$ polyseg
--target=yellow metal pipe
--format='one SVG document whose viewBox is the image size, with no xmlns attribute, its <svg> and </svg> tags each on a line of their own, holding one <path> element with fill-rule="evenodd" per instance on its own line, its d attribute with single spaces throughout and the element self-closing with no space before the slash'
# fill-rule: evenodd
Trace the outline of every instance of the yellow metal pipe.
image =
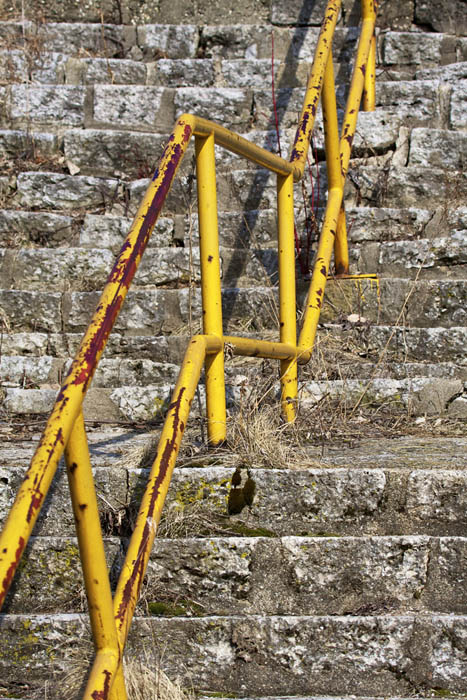
<svg viewBox="0 0 467 700">
<path fill-rule="evenodd" d="M 300 175 L 293 164 L 270 152 L 239 135 L 209 120 L 194 115 L 186 114 L 179 118 L 193 120 L 193 129 L 195 135 L 204 137 L 214 134 L 216 144 L 253 162 L 277 174 L 285 175 L 292 174 L 299 179 Z"/>
<path fill-rule="evenodd" d="M 313 346 L 324 296 L 325 289 L 338 221 L 339 214 L 342 202 L 342 188 L 336 188 L 329 191 L 326 210 L 315 263 L 304 312 L 303 322 L 298 344 L 299 353 L 311 353 Z"/>
<path fill-rule="evenodd" d="M 364 111 L 374 111 L 375 107 L 375 84 L 376 62 L 376 39 L 375 34 L 376 14 L 377 0 L 362 0 L 361 5 L 362 19 L 373 25 L 370 47 L 367 62 L 365 74 L 363 97 L 362 107 Z"/>
<path fill-rule="evenodd" d="M 193 121 L 179 119 L 162 157 L 159 166 L 138 210 L 130 231 L 111 272 L 93 317 L 84 336 L 77 354 L 58 396 L 40 441 L 0 536 L 0 608 L 3 602 L 48 490 L 82 404 L 83 400 L 116 318 L 119 312 L 181 160 L 185 152 L 192 133 Z"/>
<path fill-rule="evenodd" d="M 288 177 L 277 176 L 278 239 L 279 285 L 279 300 L 280 342 L 296 347 L 296 299 L 295 276 L 294 223 L 293 179 L 290 174 Z M 288 422 L 294 421 L 296 415 L 297 393 L 297 364 L 295 358 L 291 360 L 281 360 L 281 402 L 283 414 Z"/>
<path fill-rule="evenodd" d="M 222 338 L 223 332 L 218 230 L 214 138 L 214 134 L 205 137 L 195 136 L 197 179 L 199 229 L 203 323 L 204 334 Z M 223 346 L 217 354 L 206 356 L 205 369 L 207 420 L 209 442 L 213 447 L 221 444 L 226 438 L 226 416 L 224 362 Z"/>
<path fill-rule="evenodd" d="M 368 58 L 374 32 L 374 17 L 367 17 L 363 21 L 351 83 L 342 127 L 340 143 L 341 163 L 341 173 L 343 182 L 345 182 L 348 169 L 352 146 L 364 84 Z"/>
<path fill-rule="evenodd" d="M 127 700 L 117 633 L 113 612 L 113 603 L 103 542 L 97 501 L 82 410 L 76 420 L 65 451 L 68 479 L 76 527 L 92 631 L 96 652 L 103 657 L 115 657 L 119 669 L 108 695 L 109 700 Z M 103 691 L 107 682 L 105 666 L 90 678 L 88 685 L 93 690 L 100 685 Z M 92 700 L 91 692 L 85 691 L 84 699 Z"/>
<path fill-rule="evenodd" d="M 332 52 L 330 52 L 324 78 L 322 99 L 326 157 L 328 177 L 328 189 L 343 189 L 343 184 L 341 172 L 340 147 L 334 75 Z M 341 274 L 348 272 L 349 260 L 345 218 L 345 212 L 342 205 L 339 215 L 334 243 L 334 254 L 336 271 Z"/>
<path fill-rule="evenodd" d="M 224 343 L 227 348 L 232 350 L 233 354 L 242 356 L 257 357 L 281 360 L 291 360 L 297 357 L 297 348 L 293 345 L 280 342 L 267 341 L 250 338 L 243 338 L 235 336 L 223 336 Z"/>
<path fill-rule="evenodd" d="M 316 48 L 310 76 L 309 76 L 300 119 L 289 161 L 296 166 L 299 176 L 294 178 L 296 180 L 302 177 L 306 163 L 308 150 L 317 111 L 323 83 L 325 70 L 332 44 L 332 40 L 342 0 L 329 0 L 327 6 Z"/>
<path fill-rule="evenodd" d="M 152 466 L 145 492 L 143 496 L 135 527 L 121 572 L 114 598 L 114 612 L 120 646 L 124 648 L 136 604 L 145 573 L 173 470 L 204 360 L 207 352 L 219 352 L 222 348 L 222 340 L 217 337 L 200 335 L 192 338 L 187 349 L 170 405 L 168 414 L 161 434 L 156 457 Z"/>
<path fill-rule="evenodd" d="M 371 41 L 370 49 L 365 76 L 363 96 L 363 102 L 362 106 L 364 111 L 374 111 L 375 109 L 376 96 L 375 83 L 376 61 L 376 36 L 373 34 Z"/>
</svg>

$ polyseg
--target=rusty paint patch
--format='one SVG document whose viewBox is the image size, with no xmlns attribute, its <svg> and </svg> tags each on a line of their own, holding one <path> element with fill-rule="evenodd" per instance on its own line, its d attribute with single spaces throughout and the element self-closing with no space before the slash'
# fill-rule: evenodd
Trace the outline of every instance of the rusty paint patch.
<svg viewBox="0 0 467 700">
<path fill-rule="evenodd" d="M 327 271 L 326 266 L 323 265 L 320 270 L 321 274 L 326 277 L 327 275 Z"/>
<path fill-rule="evenodd" d="M 75 385 L 83 384 L 83 392 L 86 390 L 94 371 L 97 360 L 105 345 L 124 300 L 125 295 L 131 283 L 150 236 L 161 210 L 175 175 L 177 168 L 184 153 L 180 144 L 172 145 L 173 139 L 173 133 L 162 157 L 160 166 L 156 171 L 153 181 L 163 172 L 161 181 L 148 208 L 133 248 L 128 240 L 124 242 L 116 261 L 108 277 L 107 284 L 118 284 L 113 297 L 104 310 L 101 304 L 96 308 L 96 314 L 104 311 L 104 317 L 89 343 L 83 357 L 79 357 L 73 364 L 70 370 L 69 376 L 76 373 L 71 383 Z M 183 138 L 184 144 L 191 137 L 191 126 L 185 125 Z M 169 156 L 172 149 L 173 153 Z"/>
<path fill-rule="evenodd" d="M 165 479 L 170 465 L 170 460 L 176 448 L 177 430 L 183 432 L 182 428 L 183 424 L 179 417 L 181 403 L 186 387 L 182 386 L 180 390 L 177 399 L 169 405 L 169 412 L 173 410 L 173 418 L 172 437 L 166 443 L 159 462 L 159 470 L 151 492 L 149 505 L 145 515 L 145 523 L 136 558 L 133 562 L 133 568 L 126 582 L 122 595 L 122 600 L 115 616 L 116 621 L 120 621 L 120 628 L 123 624 L 136 584 L 136 600 L 138 597 L 143 578 L 145 566 L 146 551 L 150 540 L 152 524 L 152 518 L 161 486 Z"/>
<path fill-rule="evenodd" d="M 4 579 L 2 583 L 2 589 L 0 592 L 0 609 L 2 605 L 20 560 L 25 547 L 26 541 L 23 537 L 20 537 L 18 541 L 18 546 L 15 553 L 15 557 L 13 561 L 8 569 Z"/>
<path fill-rule="evenodd" d="M 104 686 L 101 691 L 95 690 L 90 696 L 95 700 L 106 700 L 108 697 L 110 691 L 112 674 L 112 673 L 104 668 L 103 673 L 104 677 L 105 675 Z"/>
<path fill-rule="evenodd" d="M 336 275 L 342 275 L 347 273 L 348 272 L 348 268 L 342 263 L 338 263 L 337 265 L 336 263 Z"/>
<path fill-rule="evenodd" d="M 32 495 L 26 518 L 27 522 L 30 523 L 34 513 L 34 511 L 39 510 L 45 495 L 41 491 L 42 482 L 48 466 L 55 453 L 56 448 L 59 443 L 64 444 L 62 431 L 61 427 L 57 432 L 55 439 L 48 452 L 49 456 L 42 469 L 40 475 L 38 472 L 35 476 L 32 488 Z"/>
</svg>

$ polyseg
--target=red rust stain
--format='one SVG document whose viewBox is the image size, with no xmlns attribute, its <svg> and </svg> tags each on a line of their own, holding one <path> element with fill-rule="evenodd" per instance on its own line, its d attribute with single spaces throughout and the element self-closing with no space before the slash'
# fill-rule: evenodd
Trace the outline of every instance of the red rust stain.
<svg viewBox="0 0 467 700">
<path fill-rule="evenodd" d="M 327 271 L 326 266 L 323 265 L 320 270 L 321 274 L 326 277 L 327 273 Z"/>
<path fill-rule="evenodd" d="M 319 288 L 316 293 L 318 297 L 321 297 L 323 293 L 323 292 L 322 288 Z"/>
<path fill-rule="evenodd" d="M 90 696 L 95 700 L 107 700 L 110 689 L 111 678 L 112 676 L 111 672 L 107 670 L 103 670 L 103 674 L 105 675 L 104 686 L 101 691 L 95 690 Z"/>
<path fill-rule="evenodd" d="M 35 511 L 40 509 L 44 496 L 41 490 L 42 481 L 47 470 L 48 465 L 53 457 L 58 443 L 63 443 L 62 429 L 60 428 L 57 432 L 56 437 L 48 452 L 49 456 L 42 469 L 40 475 L 39 473 L 35 476 L 32 488 L 33 493 L 27 514 L 26 519 L 28 523 L 32 521 L 31 520 Z"/>
<path fill-rule="evenodd" d="M 172 437 L 167 441 L 160 459 L 160 463 L 159 472 L 151 492 L 149 504 L 146 515 L 146 520 L 136 557 L 133 563 L 133 569 L 125 585 L 122 595 L 122 601 L 115 616 L 116 621 L 124 622 L 126 611 L 130 603 L 136 582 L 136 598 L 138 597 L 143 578 L 145 553 L 149 542 L 151 522 L 161 485 L 165 479 L 169 466 L 171 456 L 176 449 L 176 440 L 178 430 L 183 431 L 183 423 L 180 419 L 179 415 L 181 402 L 186 389 L 186 387 L 181 387 L 177 399 L 169 405 L 169 412 L 173 410 L 173 422 Z"/>
<path fill-rule="evenodd" d="M 127 290 L 136 271 L 140 259 L 146 247 L 151 231 L 157 220 L 183 154 L 180 144 L 172 145 L 173 139 L 172 135 L 164 151 L 161 162 L 168 158 L 163 171 L 158 168 L 155 173 L 153 181 L 163 172 L 163 177 L 151 203 L 148 208 L 133 248 L 127 240 L 123 245 L 119 255 L 108 278 L 107 284 L 112 283 L 119 284 L 112 299 L 106 307 L 104 318 L 91 340 L 85 354 L 80 371 L 73 380 L 73 384 L 78 385 L 82 384 L 85 391 L 93 373 L 98 355 L 104 347 L 123 302 L 122 288 Z M 186 124 L 184 132 L 184 144 L 191 137 L 191 127 Z M 97 313 L 103 307 L 97 306 Z M 72 366 L 70 374 L 74 371 Z"/>
<path fill-rule="evenodd" d="M 365 76 L 366 70 L 366 65 L 364 64 L 359 67 L 363 75 L 364 76 Z"/>
<path fill-rule="evenodd" d="M 212 254 L 211 256 L 210 254 L 208 257 L 208 262 L 212 262 L 213 258 Z"/>
<path fill-rule="evenodd" d="M 15 553 L 15 558 L 8 569 L 4 579 L 2 583 L 2 589 L 0 592 L 0 609 L 2 605 L 10 585 L 26 544 L 24 537 L 20 537 L 18 541 L 18 546 Z"/>
</svg>

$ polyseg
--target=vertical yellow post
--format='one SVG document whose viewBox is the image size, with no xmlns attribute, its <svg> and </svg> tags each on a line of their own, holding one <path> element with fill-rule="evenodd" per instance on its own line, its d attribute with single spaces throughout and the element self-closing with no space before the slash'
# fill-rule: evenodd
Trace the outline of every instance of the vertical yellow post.
<svg viewBox="0 0 467 700">
<path fill-rule="evenodd" d="M 365 75 L 363 98 L 363 111 L 374 111 L 376 98 L 375 91 L 375 81 L 376 59 L 376 38 L 374 34 L 371 40 L 370 50 Z"/>
<path fill-rule="evenodd" d="M 294 223 L 293 190 L 293 175 L 283 176 L 277 175 L 278 236 L 279 282 L 280 341 L 296 347 L 296 299 L 295 276 Z M 288 422 L 294 421 L 296 413 L 297 391 L 297 361 L 293 360 L 281 360 L 281 400 L 283 414 Z"/>
<path fill-rule="evenodd" d="M 68 478 L 76 526 L 92 631 L 97 655 L 102 657 L 90 679 L 90 689 L 105 688 L 107 683 L 107 675 L 112 667 L 118 670 L 108 696 L 109 700 L 127 700 L 118 639 L 113 610 L 113 604 L 103 542 L 96 496 L 84 423 L 83 415 L 81 410 L 76 420 L 65 451 Z M 92 698 L 91 694 L 85 693 L 84 698 Z"/>
<path fill-rule="evenodd" d="M 203 328 L 205 334 L 223 337 L 221 290 L 218 230 L 214 140 L 214 134 L 205 137 L 196 136 L 195 145 L 196 157 L 201 274 L 203 317 Z M 207 356 L 205 364 L 208 432 L 209 443 L 213 446 L 221 444 L 226 438 L 226 421 L 224 360 L 223 347 L 218 353 Z"/>
<path fill-rule="evenodd" d="M 343 189 L 343 180 L 341 171 L 340 146 L 337 112 L 332 51 L 330 51 L 325 71 L 322 94 L 323 115 L 324 123 L 326 157 L 328 176 L 328 190 L 335 189 Z M 342 204 L 338 219 L 334 244 L 334 253 L 336 274 L 343 274 L 348 273 L 349 261 L 345 214 L 344 208 Z"/>
</svg>

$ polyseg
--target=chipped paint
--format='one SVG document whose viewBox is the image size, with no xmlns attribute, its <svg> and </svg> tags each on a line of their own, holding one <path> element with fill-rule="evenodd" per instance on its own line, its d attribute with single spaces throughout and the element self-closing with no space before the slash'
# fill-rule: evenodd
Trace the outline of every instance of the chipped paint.
<svg viewBox="0 0 467 700">
<path fill-rule="evenodd" d="M 100 691 L 95 690 L 90 696 L 95 700 L 105 700 L 108 698 L 111 686 L 112 673 L 104 668 L 103 673 L 105 677 L 104 682 L 104 688 Z"/>
<path fill-rule="evenodd" d="M 153 517 L 156 503 L 160 493 L 160 487 L 166 478 L 170 463 L 170 458 L 177 447 L 177 435 L 180 420 L 179 416 L 180 406 L 186 387 L 182 386 L 175 401 L 169 405 L 169 415 L 172 421 L 172 435 L 167 440 L 159 460 L 159 470 L 150 494 L 149 503 L 145 515 L 145 523 L 139 545 L 137 555 L 133 562 L 132 569 L 128 577 L 122 593 L 122 599 L 115 616 L 120 628 L 125 621 L 128 609 L 132 599 L 137 600 L 145 572 L 148 547 L 152 545 L 151 530 L 153 526 Z"/>
</svg>

